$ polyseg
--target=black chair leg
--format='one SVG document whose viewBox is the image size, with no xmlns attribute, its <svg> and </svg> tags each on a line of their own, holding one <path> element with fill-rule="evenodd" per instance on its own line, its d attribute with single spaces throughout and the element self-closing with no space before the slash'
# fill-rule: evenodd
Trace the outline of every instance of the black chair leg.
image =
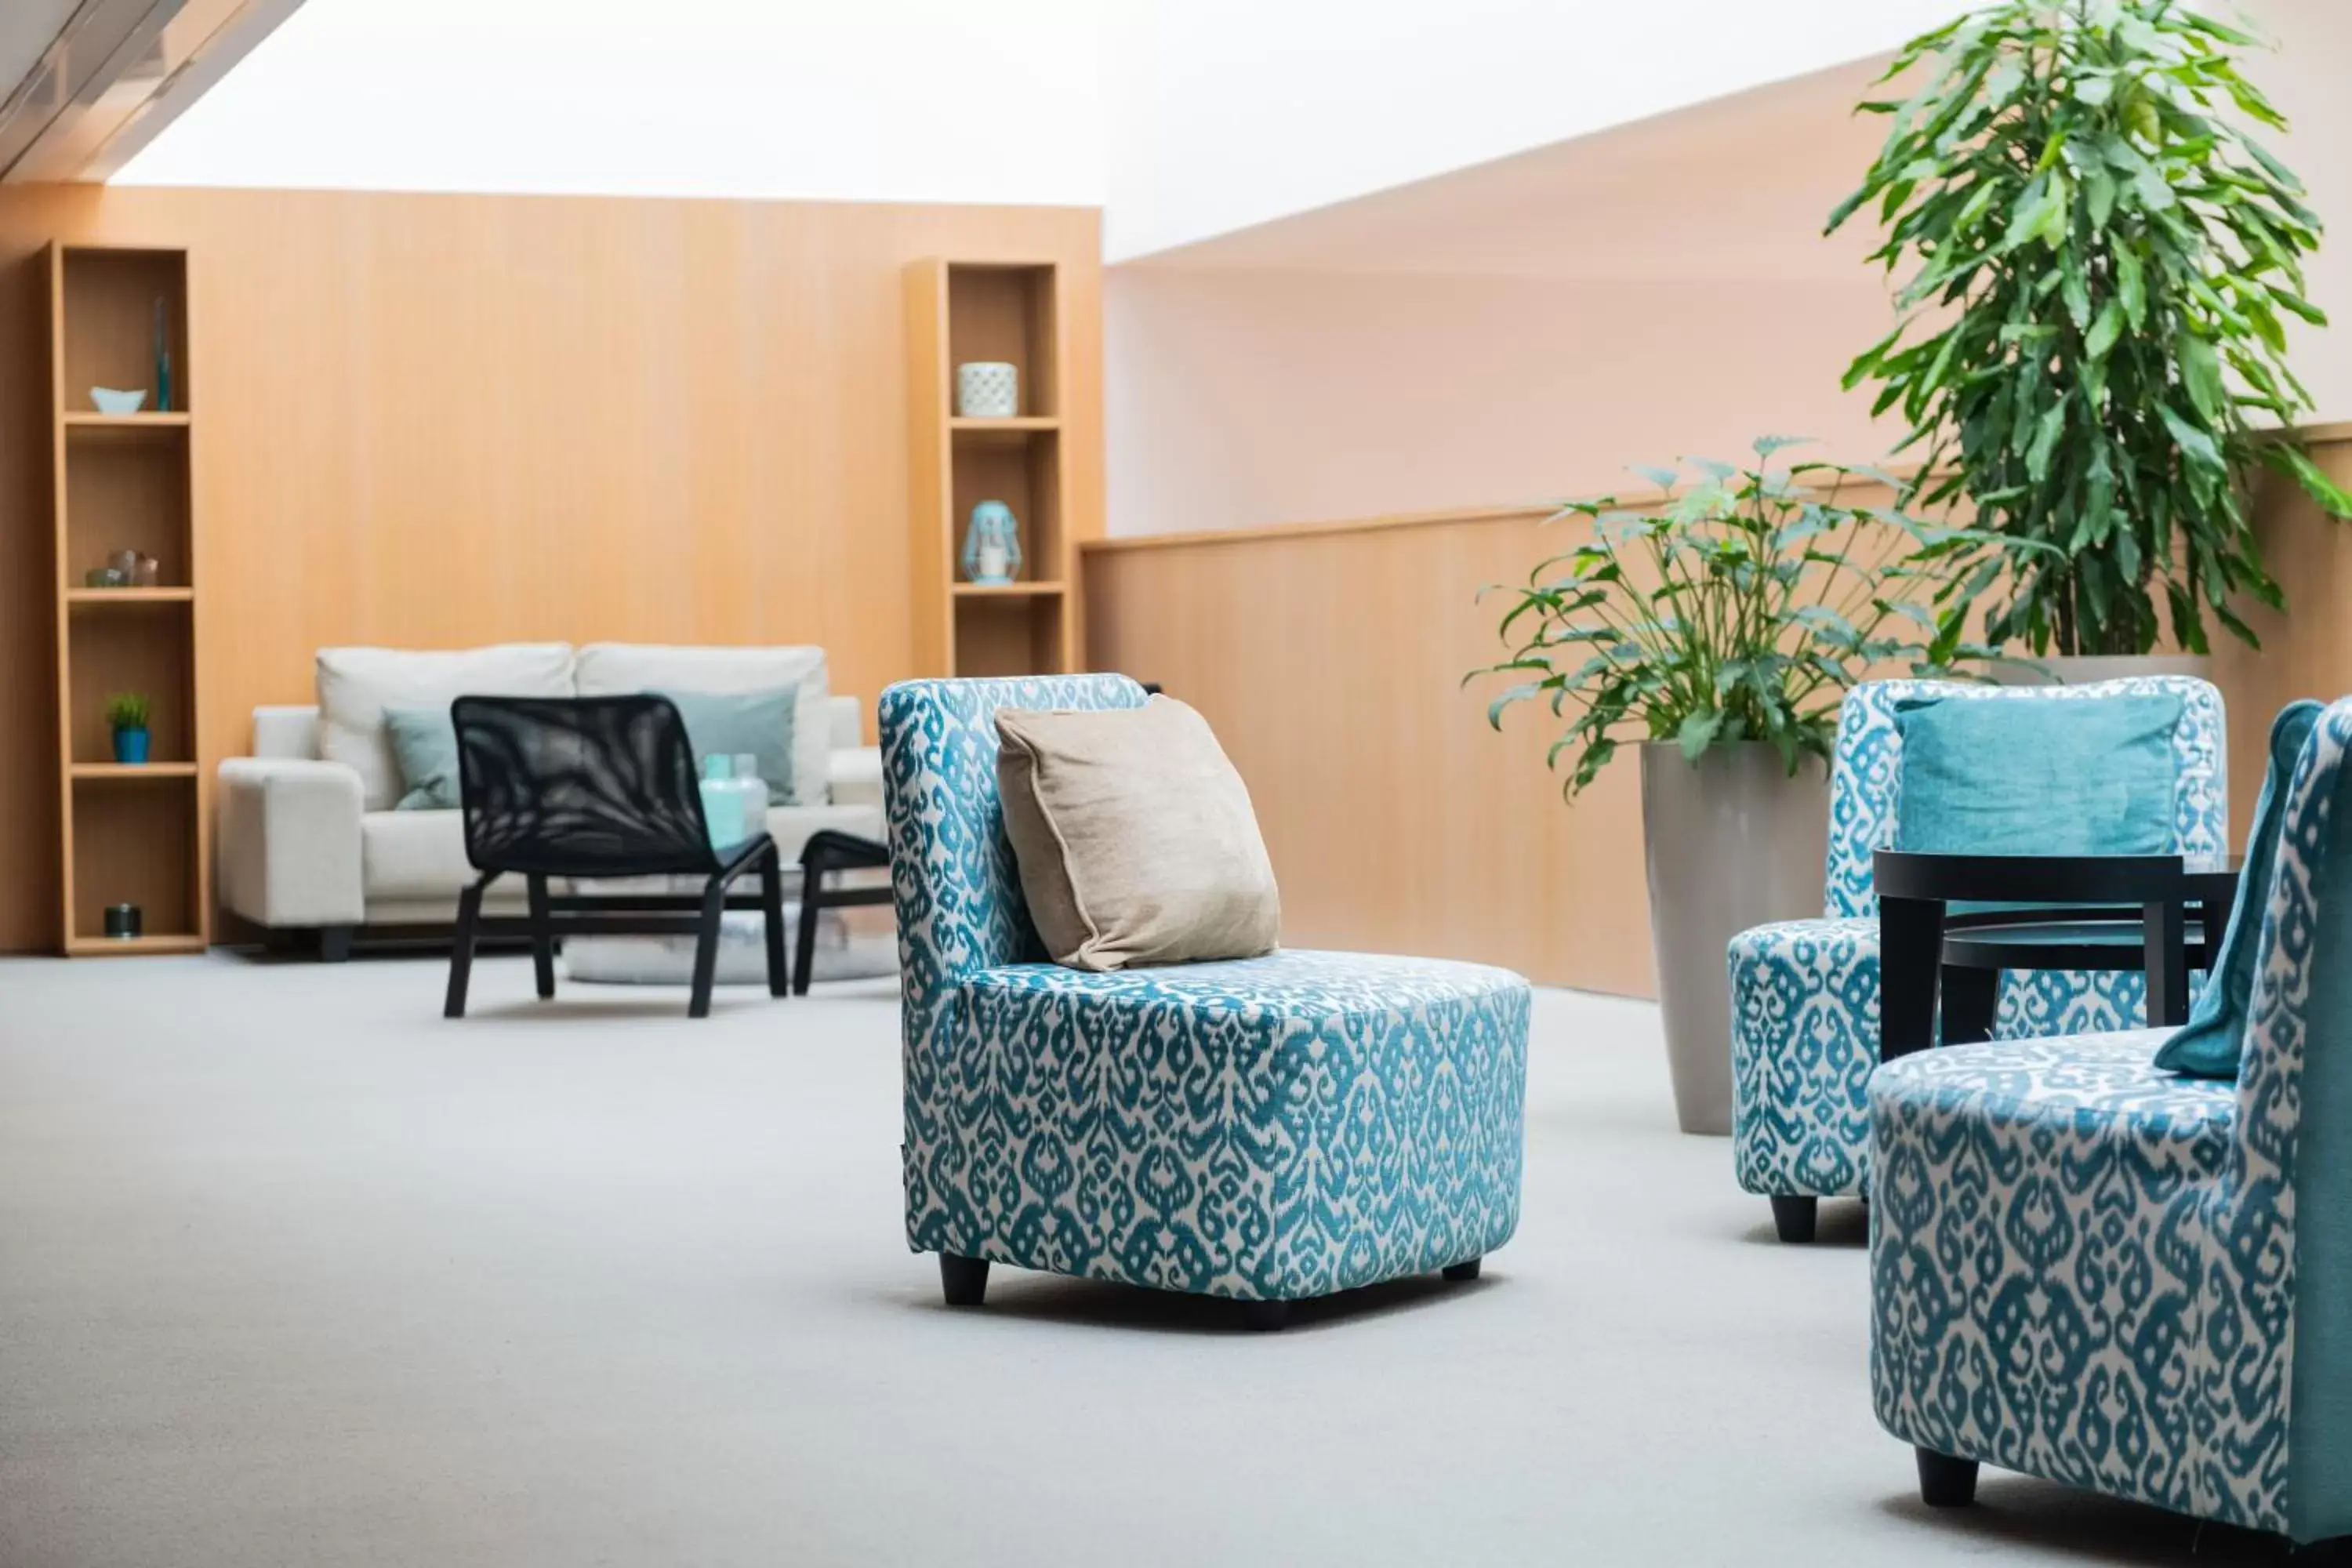
<svg viewBox="0 0 2352 1568">
<path fill-rule="evenodd" d="M 812 979 L 817 924 L 824 870 L 823 858 L 805 854 L 801 863 L 801 900 L 795 939 L 793 988 L 796 994 L 806 994 Z"/>
<path fill-rule="evenodd" d="M 454 936 L 444 1016 L 455 1019 L 464 1016 L 482 900 L 489 878 L 481 879 L 462 890 Z"/>
<path fill-rule="evenodd" d="M 1922 1502 L 1931 1508 L 1958 1508 L 1974 1503 L 1979 1468 L 1978 1460 L 1956 1458 L 1922 1447 L 1915 1448 Z"/>
<path fill-rule="evenodd" d="M 1817 1227 L 1818 1200 L 1815 1196 L 1775 1195 L 1769 1199 L 1779 1238 L 1783 1244 L 1805 1244 L 1814 1241 Z"/>
<path fill-rule="evenodd" d="M 780 852 L 771 851 L 771 857 L 761 872 L 762 911 L 769 989 L 772 997 L 783 997 L 792 994 L 792 975 L 787 966 L 782 885 L 782 867 Z"/>
<path fill-rule="evenodd" d="M 689 1009 L 689 1018 L 706 1018 L 709 1012 L 726 899 L 726 888 L 720 878 L 714 876 L 708 884 L 699 918 Z"/>
<path fill-rule="evenodd" d="M 1482 1258 L 1473 1258 L 1466 1261 L 1447 1267 L 1443 1271 L 1443 1278 L 1449 1282 L 1465 1282 L 1475 1281 L 1480 1277 Z"/>
<path fill-rule="evenodd" d="M 320 928 L 318 931 L 318 957 L 321 963 L 341 963 L 348 961 L 352 952 L 355 928 L 349 925 L 334 925 Z"/>
<path fill-rule="evenodd" d="M 978 1307 L 983 1303 L 990 1266 L 988 1260 L 940 1253 L 940 1267 L 944 1300 L 950 1307 Z"/>
<path fill-rule="evenodd" d="M 527 879 L 529 910 L 536 992 L 540 999 L 551 999 L 555 994 L 554 965 L 554 946 L 550 922 L 549 892 L 546 876 L 532 874 Z"/>
</svg>

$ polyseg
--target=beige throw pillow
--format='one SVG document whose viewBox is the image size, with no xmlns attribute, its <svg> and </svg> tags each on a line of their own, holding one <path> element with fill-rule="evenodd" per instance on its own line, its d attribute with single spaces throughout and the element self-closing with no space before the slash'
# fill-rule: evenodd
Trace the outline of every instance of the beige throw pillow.
<svg viewBox="0 0 2352 1568">
<path fill-rule="evenodd" d="M 999 781 L 1006 823 L 1033 922 L 1055 963 L 1092 971 L 1261 955 L 1279 940 L 1279 895 L 1246 789 L 1204 720 L 1185 703 L 1160 695 L 1142 708 L 1100 711 L 999 711 Z"/>
</svg>

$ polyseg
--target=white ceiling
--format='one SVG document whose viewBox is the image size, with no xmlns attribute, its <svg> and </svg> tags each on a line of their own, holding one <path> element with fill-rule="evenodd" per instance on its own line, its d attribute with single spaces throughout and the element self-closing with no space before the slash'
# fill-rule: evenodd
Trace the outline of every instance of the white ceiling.
<svg viewBox="0 0 2352 1568">
<path fill-rule="evenodd" d="M 114 177 L 126 184 L 1100 205 L 1104 194 L 1097 0 L 310 0 Z"/>
</svg>

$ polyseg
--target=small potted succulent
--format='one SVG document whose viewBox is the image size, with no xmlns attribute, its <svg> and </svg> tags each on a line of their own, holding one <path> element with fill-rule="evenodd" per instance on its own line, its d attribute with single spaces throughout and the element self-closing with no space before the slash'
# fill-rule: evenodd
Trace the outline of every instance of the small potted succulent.
<svg viewBox="0 0 2352 1568">
<path fill-rule="evenodd" d="M 123 764 L 144 764 L 149 761 L 151 746 L 150 721 L 152 707 L 150 699 L 142 693 L 127 692 L 111 695 L 106 702 L 106 715 L 111 733 L 114 760 Z"/>
</svg>

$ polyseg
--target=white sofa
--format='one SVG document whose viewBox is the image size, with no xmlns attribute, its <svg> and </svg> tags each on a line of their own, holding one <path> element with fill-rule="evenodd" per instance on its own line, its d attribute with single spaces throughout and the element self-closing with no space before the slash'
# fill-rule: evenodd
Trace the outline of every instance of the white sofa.
<svg viewBox="0 0 2352 1568">
<path fill-rule="evenodd" d="M 451 652 L 354 648 L 322 649 L 318 658 L 316 705 L 257 708 L 252 756 L 225 760 L 218 772 L 216 854 L 220 899 L 226 910 L 273 932 L 315 932 L 327 957 L 347 953 L 352 929 L 449 924 L 460 889 L 472 879 L 458 811 L 393 809 L 403 787 L 382 719 L 384 706 L 443 703 L 461 695 L 597 695 L 646 690 L 759 690 L 795 683 L 794 793 L 803 803 L 771 808 L 768 824 L 789 867 L 813 834 L 829 828 L 878 839 L 883 831 L 879 751 L 861 745 L 858 700 L 829 694 L 824 650 L 814 647 L 687 647 L 616 644 L 522 644 Z M 485 910 L 521 913 L 525 891 L 519 878 L 492 888 Z"/>
</svg>

